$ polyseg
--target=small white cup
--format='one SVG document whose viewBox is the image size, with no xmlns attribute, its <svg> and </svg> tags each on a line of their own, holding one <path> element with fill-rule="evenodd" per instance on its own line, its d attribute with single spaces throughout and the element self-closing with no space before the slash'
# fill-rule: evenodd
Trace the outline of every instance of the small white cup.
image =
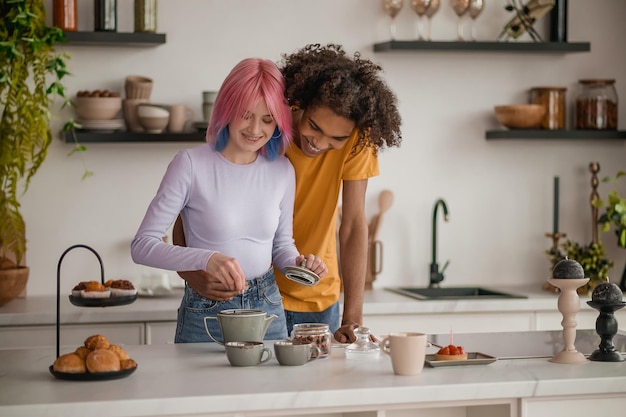
<svg viewBox="0 0 626 417">
<path fill-rule="evenodd" d="M 263 342 L 256 342 L 250 341 L 248 342 L 226 342 L 225 347 L 227 358 L 231 365 L 243 367 L 248 366 L 256 366 L 268 361 L 273 357 L 272 352 L 269 348 L 265 347 Z"/>
</svg>

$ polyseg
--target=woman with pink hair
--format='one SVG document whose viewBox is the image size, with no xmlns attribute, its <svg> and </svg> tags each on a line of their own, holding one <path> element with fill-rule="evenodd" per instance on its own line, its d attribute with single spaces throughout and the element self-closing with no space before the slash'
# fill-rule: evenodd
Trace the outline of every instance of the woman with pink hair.
<svg viewBox="0 0 626 417">
<path fill-rule="evenodd" d="M 305 259 L 307 267 L 322 277 L 326 272 L 326 266 L 320 258 L 311 254 L 304 256 L 299 253 L 294 243 L 292 225 L 295 189 L 295 171 L 283 153 L 291 141 L 291 111 L 286 100 L 284 79 L 276 64 L 268 60 L 249 58 L 237 64 L 223 82 L 215 102 L 212 117 L 208 127 L 206 144 L 179 152 L 170 163 L 159 187 L 131 244 L 131 254 L 134 262 L 152 267 L 176 271 L 202 270 L 225 285 L 234 283 L 239 295 L 225 301 L 216 301 L 203 297 L 187 284 L 179 310 L 175 342 L 211 342 L 206 330 L 204 318 L 228 309 L 259 309 L 279 317 L 270 323 L 265 339 L 282 339 L 287 337 L 284 309 L 272 266 L 279 268 L 298 265 Z M 184 228 L 186 247 L 167 244 L 162 240 L 180 212 Z M 208 320 L 213 337 L 222 338 L 221 330 L 216 320 Z"/>
</svg>

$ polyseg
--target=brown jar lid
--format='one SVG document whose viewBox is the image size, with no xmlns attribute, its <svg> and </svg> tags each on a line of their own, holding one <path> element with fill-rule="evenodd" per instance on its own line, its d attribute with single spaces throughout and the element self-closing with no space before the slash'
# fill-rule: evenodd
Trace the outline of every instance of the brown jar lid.
<svg viewBox="0 0 626 417">
<path fill-rule="evenodd" d="M 615 79 L 582 79 L 578 81 L 578 82 L 582 84 L 597 85 L 610 85 L 615 83 Z"/>
<path fill-rule="evenodd" d="M 541 86 L 539 87 L 533 87 L 529 90 L 532 91 L 565 91 L 568 89 L 565 87 L 555 87 L 545 86 Z"/>
</svg>

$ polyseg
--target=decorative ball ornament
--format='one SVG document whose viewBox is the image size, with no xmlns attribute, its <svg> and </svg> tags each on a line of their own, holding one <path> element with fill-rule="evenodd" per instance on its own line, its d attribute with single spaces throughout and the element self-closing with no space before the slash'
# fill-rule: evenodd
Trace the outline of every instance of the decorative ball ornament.
<svg viewBox="0 0 626 417">
<path fill-rule="evenodd" d="M 618 285 L 608 282 L 604 282 L 597 285 L 594 289 L 592 295 L 592 301 L 599 304 L 614 304 L 622 302 L 623 293 L 622 292 Z"/>
<path fill-rule="evenodd" d="M 584 268 L 575 260 L 571 260 L 566 257 L 566 258 L 558 262 L 553 269 L 553 273 L 552 278 L 557 279 L 580 279 L 585 278 Z"/>
</svg>

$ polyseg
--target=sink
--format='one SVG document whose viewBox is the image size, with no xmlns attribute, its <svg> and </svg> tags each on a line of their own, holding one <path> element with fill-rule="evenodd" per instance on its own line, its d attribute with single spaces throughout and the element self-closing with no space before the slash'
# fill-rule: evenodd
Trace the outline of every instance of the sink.
<svg viewBox="0 0 626 417">
<path fill-rule="evenodd" d="M 525 296 L 512 294 L 480 287 L 446 287 L 438 288 L 416 287 L 387 287 L 386 290 L 413 298 L 420 300 L 430 300 L 485 299 L 521 299 L 528 298 Z"/>
</svg>

